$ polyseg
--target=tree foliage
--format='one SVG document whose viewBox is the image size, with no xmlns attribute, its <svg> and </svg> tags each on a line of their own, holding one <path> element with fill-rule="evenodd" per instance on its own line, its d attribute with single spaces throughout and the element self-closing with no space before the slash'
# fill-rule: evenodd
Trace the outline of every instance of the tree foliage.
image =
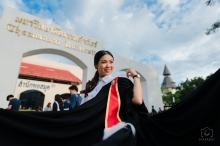
<svg viewBox="0 0 220 146">
<path fill-rule="evenodd" d="M 163 89 L 162 87 L 162 92 L 163 96 L 162 97 L 164 102 L 166 106 L 171 106 L 175 104 L 176 103 L 179 103 L 180 102 L 180 98 L 178 97 L 180 97 L 179 92 L 177 92 L 174 94 L 173 95 L 169 88 L 165 87 Z M 175 103 L 173 101 L 173 97 L 175 99 Z"/>
<path fill-rule="evenodd" d="M 216 29 L 220 27 L 220 21 L 216 22 L 212 25 L 210 29 L 207 29 L 206 34 L 208 35 L 212 33 L 215 33 Z"/>
<path fill-rule="evenodd" d="M 211 27 L 212 28 L 207 29 L 206 34 L 208 35 L 212 33 L 215 33 L 216 29 L 218 29 L 220 26 L 220 21 L 218 21 L 214 23 Z M 216 2 L 220 2 L 220 0 L 207 0 L 206 2 L 207 6 L 211 6 L 215 5 Z"/>
<path fill-rule="evenodd" d="M 213 6 L 216 2 L 216 1 L 220 2 L 220 0 L 207 0 L 206 3 L 208 6 Z"/>
<path fill-rule="evenodd" d="M 206 80 L 212 75 L 207 76 L 204 80 L 202 77 L 195 77 L 192 79 L 188 79 L 188 77 L 185 81 L 181 82 L 179 86 L 177 86 L 176 90 L 177 90 L 173 95 L 169 88 L 165 87 L 166 88 L 162 88 L 162 92 L 163 96 L 162 95 L 163 101 L 164 101 L 166 105 L 171 106 L 172 106 L 180 102 L 181 101 L 191 93 L 197 88 Z M 175 100 L 175 102 L 173 102 L 173 97 Z"/>
</svg>

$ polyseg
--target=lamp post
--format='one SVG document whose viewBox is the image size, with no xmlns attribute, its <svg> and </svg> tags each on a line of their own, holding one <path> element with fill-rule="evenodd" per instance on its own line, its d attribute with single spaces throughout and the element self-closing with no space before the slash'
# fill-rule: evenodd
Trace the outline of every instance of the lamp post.
<svg viewBox="0 0 220 146">
<path fill-rule="evenodd" d="M 182 84 L 180 88 L 181 88 L 182 91 L 183 89 L 183 85 Z"/>
<path fill-rule="evenodd" d="M 175 103 L 175 98 L 173 96 L 173 106 Z"/>
<path fill-rule="evenodd" d="M 196 89 L 196 85 L 194 83 L 193 85 L 194 91 Z"/>
</svg>

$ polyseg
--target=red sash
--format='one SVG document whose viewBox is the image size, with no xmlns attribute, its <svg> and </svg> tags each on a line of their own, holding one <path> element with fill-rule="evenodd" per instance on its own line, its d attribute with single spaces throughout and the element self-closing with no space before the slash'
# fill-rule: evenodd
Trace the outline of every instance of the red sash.
<svg viewBox="0 0 220 146">
<path fill-rule="evenodd" d="M 110 87 L 108 97 L 106 112 L 105 119 L 105 128 L 109 128 L 115 125 L 120 122 L 121 122 L 121 120 L 119 116 L 120 105 L 121 105 L 120 97 L 118 89 L 118 77 L 117 77 L 112 81 L 112 85 Z"/>
</svg>

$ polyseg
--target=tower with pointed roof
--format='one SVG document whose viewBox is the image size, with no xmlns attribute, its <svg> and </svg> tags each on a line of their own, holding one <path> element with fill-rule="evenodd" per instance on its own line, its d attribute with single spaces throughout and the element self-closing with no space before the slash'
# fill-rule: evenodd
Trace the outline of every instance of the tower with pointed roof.
<svg viewBox="0 0 220 146">
<path fill-rule="evenodd" d="M 169 70 L 165 64 L 163 75 L 164 75 L 164 79 L 162 84 L 161 87 L 162 88 L 166 87 L 169 88 L 175 89 L 176 88 L 175 81 L 174 83 L 170 76 L 171 74 Z"/>
</svg>

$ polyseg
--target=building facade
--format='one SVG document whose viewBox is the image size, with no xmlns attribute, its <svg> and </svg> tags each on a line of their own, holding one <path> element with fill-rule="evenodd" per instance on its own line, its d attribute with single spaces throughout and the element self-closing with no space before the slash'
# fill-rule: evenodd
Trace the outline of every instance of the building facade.
<svg viewBox="0 0 220 146">
<path fill-rule="evenodd" d="M 173 94 L 177 91 L 176 88 L 175 82 L 173 81 L 171 77 L 170 78 L 171 73 L 165 64 L 163 75 L 164 75 L 164 79 L 161 86 L 162 89 L 165 88 L 169 89 L 167 90 L 169 91 Z"/>
<path fill-rule="evenodd" d="M 37 109 L 39 106 L 45 108 L 46 106 L 49 102 L 53 103 L 54 102 L 54 98 L 56 94 L 64 95 L 69 94 L 69 89 L 68 89 L 71 85 L 75 85 L 78 87 L 79 91 L 82 89 L 82 69 L 77 66 L 69 65 L 67 64 L 50 61 L 44 59 L 40 59 L 32 57 L 26 57 L 21 60 L 23 61 L 22 62 L 20 68 L 19 75 L 16 84 L 14 95 L 17 98 L 21 100 L 21 104 L 23 109 Z"/>
<path fill-rule="evenodd" d="M 0 79 L 3 84 L 0 84 L 1 94 L 0 103 L 0 107 L 5 108 L 8 104 L 5 97 L 9 94 L 14 94 L 17 83 L 18 76 L 21 62 L 23 58 L 34 55 L 41 54 L 55 54 L 63 56 L 71 60 L 77 64 L 82 70 L 82 86 L 84 87 L 87 81 L 91 79 L 94 75 L 95 71 L 94 64 L 93 65 L 94 54 L 98 51 L 104 49 L 104 44 L 99 40 L 88 36 L 83 34 L 76 34 L 71 30 L 67 29 L 63 30 L 59 25 L 53 23 L 49 24 L 47 21 L 42 19 L 9 7 L 5 7 L 2 17 L 0 20 L 0 49 L 1 47 L 0 60 L 1 58 L 0 64 L 1 72 Z M 114 55 L 115 63 L 115 67 L 113 75 L 119 71 L 123 71 L 130 68 L 134 68 L 141 76 L 141 82 L 143 89 L 144 101 L 147 107 L 154 105 L 155 108 L 162 107 L 163 105 L 157 70 L 154 67 L 139 63 L 129 59 Z"/>
</svg>

